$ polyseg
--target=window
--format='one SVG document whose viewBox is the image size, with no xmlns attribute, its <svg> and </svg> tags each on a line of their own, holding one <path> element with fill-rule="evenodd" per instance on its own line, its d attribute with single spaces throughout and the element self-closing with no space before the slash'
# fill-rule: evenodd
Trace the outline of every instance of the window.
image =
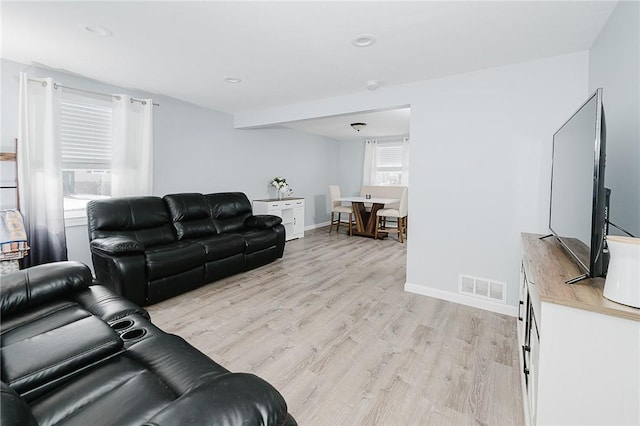
<svg viewBox="0 0 640 426">
<path fill-rule="evenodd" d="M 112 118 L 112 106 L 110 100 L 67 92 L 62 92 L 60 129 L 61 133 L 63 187 L 65 219 L 85 218 L 86 205 L 90 200 L 110 197 L 111 191 Z"/>
<path fill-rule="evenodd" d="M 376 148 L 376 185 L 401 185 L 403 165 L 402 166 L 403 148 L 401 144 L 378 144 Z"/>
<path fill-rule="evenodd" d="M 379 141 L 373 140 L 365 140 L 365 151 L 363 171 L 363 185 L 379 185 L 408 186 L 409 176 L 409 138 L 404 138 L 400 140 Z"/>
</svg>

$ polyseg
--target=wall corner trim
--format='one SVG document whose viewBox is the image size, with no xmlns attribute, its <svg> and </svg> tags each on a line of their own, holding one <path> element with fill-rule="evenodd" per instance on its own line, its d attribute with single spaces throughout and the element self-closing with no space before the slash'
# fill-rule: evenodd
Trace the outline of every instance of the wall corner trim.
<svg viewBox="0 0 640 426">
<path fill-rule="evenodd" d="M 403 289 L 407 292 L 431 297 L 481 309 L 509 316 L 513 317 L 517 317 L 518 312 L 517 307 L 509 305 L 500 304 L 489 301 L 481 300 L 461 294 L 454 293 L 422 285 L 406 282 Z"/>
</svg>

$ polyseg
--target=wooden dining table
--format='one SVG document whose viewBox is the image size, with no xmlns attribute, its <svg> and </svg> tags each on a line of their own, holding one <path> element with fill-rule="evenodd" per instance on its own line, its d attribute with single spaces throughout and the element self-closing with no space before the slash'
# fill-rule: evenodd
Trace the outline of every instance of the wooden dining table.
<svg viewBox="0 0 640 426">
<path fill-rule="evenodd" d="M 375 238 L 376 212 L 381 209 L 387 204 L 397 203 L 401 200 L 392 198 L 381 198 L 373 197 L 369 198 L 357 196 L 359 197 L 342 197 L 336 200 L 338 201 L 352 203 L 352 208 L 356 223 L 356 228 L 353 232 L 354 235 L 362 236 L 371 238 Z M 385 238 L 388 234 L 383 231 L 379 231 L 378 234 L 379 239 Z M 365 203 L 371 203 L 372 205 L 370 211 L 366 211 Z"/>
</svg>

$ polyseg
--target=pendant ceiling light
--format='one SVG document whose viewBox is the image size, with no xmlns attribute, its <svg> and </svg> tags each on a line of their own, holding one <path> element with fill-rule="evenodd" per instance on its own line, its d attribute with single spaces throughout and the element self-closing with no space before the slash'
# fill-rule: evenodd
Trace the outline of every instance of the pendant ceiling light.
<svg viewBox="0 0 640 426">
<path fill-rule="evenodd" d="M 365 123 L 352 123 L 350 124 L 353 129 L 358 132 L 368 125 Z"/>
</svg>

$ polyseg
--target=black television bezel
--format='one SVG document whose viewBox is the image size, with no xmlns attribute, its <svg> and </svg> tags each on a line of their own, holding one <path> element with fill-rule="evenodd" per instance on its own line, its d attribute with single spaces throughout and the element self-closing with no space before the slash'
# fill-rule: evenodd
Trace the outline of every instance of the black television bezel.
<svg viewBox="0 0 640 426">
<path fill-rule="evenodd" d="M 553 135 L 551 182 L 549 217 L 549 228 L 555 238 L 571 256 L 585 273 L 586 277 L 592 278 L 604 276 L 607 267 L 604 257 L 604 253 L 606 233 L 606 192 L 604 184 L 605 168 L 606 136 L 606 129 L 602 96 L 602 88 L 598 88 L 571 116 Z M 591 224 L 589 255 L 589 266 L 585 265 L 578 255 L 572 250 L 570 245 L 552 228 L 553 196 L 553 171 L 555 164 L 555 155 L 556 136 L 585 106 L 591 102 L 594 97 L 596 98 L 596 109 L 594 151 Z"/>
</svg>

